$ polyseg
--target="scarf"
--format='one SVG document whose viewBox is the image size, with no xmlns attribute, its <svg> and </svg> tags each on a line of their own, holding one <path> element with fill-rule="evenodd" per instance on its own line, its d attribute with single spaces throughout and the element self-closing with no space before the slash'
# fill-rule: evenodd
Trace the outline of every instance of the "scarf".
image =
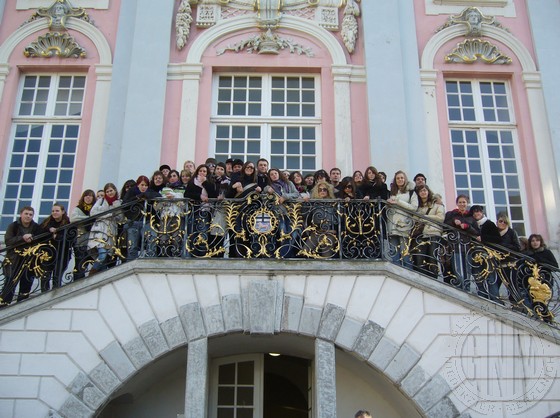
<svg viewBox="0 0 560 418">
<path fill-rule="evenodd" d="M 271 187 L 272 187 L 275 193 L 281 196 L 288 192 L 288 184 L 281 180 L 278 180 L 271 183 Z"/>
<path fill-rule="evenodd" d="M 487 221 L 487 217 L 485 216 L 484 216 L 479 220 L 477 222 L 479 226 L 481 226 Z"/>
<path fill-rule="evenodd" d="M 206 199 L 208 198 L 208 194 L 202 183 L 200 181 L 198 177 L 198 176 L 194 178 L 194 184 L 202 189 L 201 195 L 201 199 Z"/>
<path fill-rule="evenodd" d="M 113 198 L 108 197 L 110 196 L 105 196 L 105 199 L 109 205 L 110 206 L 112 206 L 115 201 L 118 200 L 118 197 L 116 193 Z"/>
<path fill-rule="evenodd" d="M 81 207 L 79 207 L 85 215 L 89 216 L 90 214 L 91 209 L 93 206 L 93 204 L 86 204 L 85 201 Z"/>
</svg>

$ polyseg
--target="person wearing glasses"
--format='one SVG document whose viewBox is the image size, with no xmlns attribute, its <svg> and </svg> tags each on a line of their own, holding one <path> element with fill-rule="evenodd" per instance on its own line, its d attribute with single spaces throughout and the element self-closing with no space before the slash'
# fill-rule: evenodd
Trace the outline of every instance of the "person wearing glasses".
<svg viewBox="0 0 560 418">
<path fill-rule="evenodd" d="M 253 192 L 261 193 L 262 188 L 258 186 L 255 166 L 253 162 L 248 161 L 243 164 L 241 171 L 237 173 L 234 172 L 231 177 L 230 188 L 226 197 L 231 198 L 243 198 Z"/>
<path fill-rule="evenodd" d="M 305 228 L 303 234 L 303 252 L 315 258 L 330 258 L 338 252 L 339 248 L 339 244 L 337 236 L 338 222 L 338 217 L 336 208 L 337 204 L 335 198 L 332 185 L 325 180 L 319 180 L 316 184 L 312 191 L 310 205 L 307 210 L 304 209 Z M 332 200 L 328 202 L 319 202 L 322 200 Z"/>
</svg>

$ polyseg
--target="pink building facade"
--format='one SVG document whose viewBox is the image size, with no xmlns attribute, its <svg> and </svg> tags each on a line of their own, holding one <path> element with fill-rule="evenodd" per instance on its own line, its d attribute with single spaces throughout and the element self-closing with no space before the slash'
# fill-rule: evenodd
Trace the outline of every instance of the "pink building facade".
<svg viewBox="0 0 560 418">
<path fill-rule="evenodd" d="M 473 203 L 485 205 L 490 218 L 505 210 L 521 236 L 537 232 L 556 243 L 558 226 L 555 214 L 559 196 L 555 121 L 551 113 L 557 105 L 542 80 L 554 78 L 539 68 L 539 58 L 550 61 L 546 43 L 532 27 L 546 25 L 547 16 L 556 13 L 557 6 L 539 7 L 523 0 L 472 1 L 420 0 L 383 5 L 359 1 L 305 0 L 254 2 L 246 0 L 134 2 L 85 0 L 70 2 L 7 0 L 2 3 L 2 24 L 0 28 L 0 148 L 4 157 L 1 176 L 2 230 L 15 218 L 19 208 L 27 203 L 37 208 L 39 219 L 47 215 L 54 200 L 73 206 L 85 188 L 100 189 L 107 181 L 119 185 L 141 174 L 149 175 L 163 163 L 181 168 L 185 159 L 203 163 L 207 157 L 252 159 L 267 158 L 276 168 L 308 172 L 340 166 L 344 176 L 373 165 L 391 175 L 401 168 L 412 178 L 418 171 L 425 174 L 432 189 L 442 194 L 447 207 L 452 208 L 456 194 L 467 193 Z"/>
</svg>

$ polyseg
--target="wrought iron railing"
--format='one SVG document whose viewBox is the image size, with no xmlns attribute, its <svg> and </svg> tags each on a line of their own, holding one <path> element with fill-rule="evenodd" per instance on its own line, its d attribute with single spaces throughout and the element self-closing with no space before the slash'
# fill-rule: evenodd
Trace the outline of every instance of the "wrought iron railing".
<svg viewBox="0 0 560 418">
<path fill-rule="evenodd" d="M 297 200 L 280 203 L 275 196 L 253 194 L 244 199 L 215 200 L 200 202 L 184 199 L 164 199 L 128 204 L 66 226 L 57 231 L 57 240 L 49 232 L 36 237 L 32 243 L 6 248 L 0 251 L 3 268 L 0 280 L 2 302 L 5 307 L 14 299 L 20 301 L 35 293 L 44 292 L 89 277 L 97 272 L 137 258 L 245 258 L 360 260 L 386 260 L 462 289 L 552 324 L 560 309 L 559 297 L 560 269 L 539 264 L 526 255 L 512 252 L 503 247 L 484 245 L 456 229 L 429 219 L 422 215 L 379 200 Z M 422 234 L 412 233 L 418 223 L 426 225 Z M 99 264 L 99 254 L 107 252 L 107 258 Z"/>
</svg>

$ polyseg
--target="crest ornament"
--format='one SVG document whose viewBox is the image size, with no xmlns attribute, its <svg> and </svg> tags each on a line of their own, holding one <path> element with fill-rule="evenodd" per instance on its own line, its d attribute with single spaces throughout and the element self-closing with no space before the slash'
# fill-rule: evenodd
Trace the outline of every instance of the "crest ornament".
<svg viewBox="0 0 560 418">
<path fill-rule="evenodd" d="M 26 57 L 37 57 L 50 58 L 54 56 L 57 56 L 61 58 L 86 58 L 86 51 L 76 42 L 74 38 L 67 33 L 50 32 L 40 37 L 23 50 Z"/>
<path fill-rule="evenodd" d="M 93 22 L 86 12 L 84 8 L 76 8 L 67 0 L 56 0 L 52 5 L 47 8 L 38 8 L 36 12 L 24 23 L 24 25 L 40 18 L 47 18 L 49 21 L 49 31 L 67 31 L 66 24 L 69 17 L 80 19 L 93 25 Z"/>
</svg>

